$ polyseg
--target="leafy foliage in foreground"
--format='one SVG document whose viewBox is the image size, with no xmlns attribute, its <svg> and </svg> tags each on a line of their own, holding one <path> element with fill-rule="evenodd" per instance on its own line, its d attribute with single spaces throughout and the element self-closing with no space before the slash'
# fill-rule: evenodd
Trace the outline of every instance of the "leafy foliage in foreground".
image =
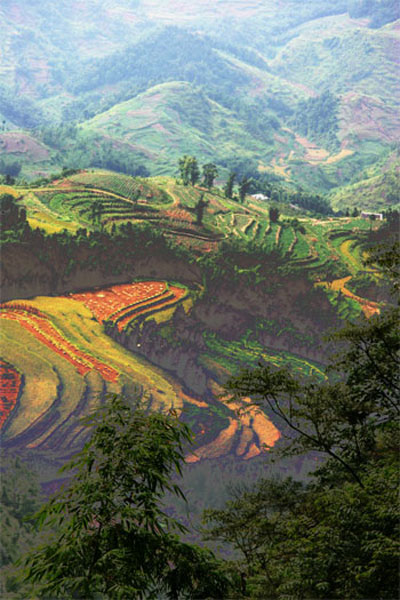
<svg viewBox="0 0 400 600">
<path fill-rule="evenodd" d="M 35 533 L 32 521 L 26 519 L 40 507 L 40 491 L 34 476 L 23 464 L 19 458 L 13 459 L 2 455 L 0 512 L 2 525 L 0 531 L 0 560 L 1 566 L 5 566 L 17 559 L 19 551 L 28 549 L 32 543 Z"/>
<path fill-rule="evenodd" d="M 263 479 L 253 488 L 237 494 L 223 509 L 206 511 L 207 538 L 222 540 L 232 545 L 241 557 L 236 564 L 236 571 L 242 573 L 241 597 L 262 598 L 394 598 L 398 589 L 399 521 L 397 498 L 398 470 L 400 363 L 399 308 L 392 308 L 366 322 L 349 326 L 334 336 L 344 346 L 331 367 L 330 380 L 322 383 L 302 381 L 286 370 L 275 371 L 265 366 L 246 371 L 228 383 L 228 390 L 240 397 L 249 395 L 279 421 L 279 425 L 290 441 L 282 451 L 292 456 L 312 451 L 328 458 L 313 474 L 310 483 L 303 484 L 290 480 Z M 377 256 L 380 266 L 393 273 L 398 267 L 398 251 L 392 250 Z"/>
<path fill-rule="evenodd" d="M 227 580 L 221 573 L 219 564 L 210 551 L 182 542 L 177 533 L 186 531 L 182 525 L 163 511 L 162 500 L 166 492 L 183 497 L 182 490 L 170 480 L 174 471 L 180 473 L 183 460 L 183 446 L 191 440 L 191 433 L 187 426 L 178 422 L 174 414 L 166 415 L 155 413 L 148 415 L 138 406 L 133 410 L 118 397 L 114 397 L 103 409 L 87 420 L 87 424 L 94 427 L 93 436 L 83 449 L 63 470 L 75 469 L 76 474 L 66 490 L 43 506 L 36 517 L 40 526 L 51 526 L 55 533 L 50 541 L 31 552 L 26 559 L 28 581 L 39 586 L 38 591 L 40 595 L 65 598 L 157 598 L 161 592 L 169 598 L 203 598 L 223 595 Z"/>
</svg>

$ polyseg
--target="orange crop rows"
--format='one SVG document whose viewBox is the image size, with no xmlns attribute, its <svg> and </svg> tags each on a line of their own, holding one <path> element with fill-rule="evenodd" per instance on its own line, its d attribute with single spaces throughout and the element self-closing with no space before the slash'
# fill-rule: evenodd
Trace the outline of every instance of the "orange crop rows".
<svg viewBox="0 0 400 600">
<path fill-rule="evenodd" d="M 70 298 L 83 302 L 91 311 L 98 320 L 102 322 L 115 315 L 120 311 L 126 308 L 155 297 L 164 293 L 167 289 L 167 284 L 163 282 L 146 281 L 129 284 L 119 285 L 93 292 L 78 293 L 69 295 Z"/>
<path fill-rule="evenodd" d="M 153 298 L 148 299 L 128 306 L 113 314 L 112 317 L 113 322 L 117 324 L 119 331 L 121 331 L 127 323 L 131 321 L 137 314 L 140 314 L 141 310 L 145 309 L 149 309 L 157 305 L 162 303 L 164 300 L 174 298 L 173 294 L 168 290 L 163 293 Z"/>
<path fill-rule="evenodd" d="M 64 338 L 53 326 L 46 316 L 39 316 L 36 309 L 32 307 L 21 308 L 14 305 L 7 305 L 2 307 L 0 318 L 17 321 L 22 326 L 36 337 L 39 341 L 71 363 L 81 375 L 84 375 L 92 369 L 96 369 L 105 380 L 112 382 L 116 381 L 120 374 L 114 369 L 106 365 L 100 361 L 80 350 Z"/>
<path fill-rule="evenodd" d="M 17 371 L 10 365 L 0 359 L 0 429 L 2 428 L 12 410 L 15 408 L 21 383 L 21 377 Z"/>
<path fill-rule="evenodd" d="M 173 286 L 169 286 L 169 293 L 164 294 L 160 297 L 159 302 L 140 304 L 137 309 L 131 312 L 124 318 L 118 322 L 118 328 L 120 332 L 133 320 L 140 316 L 151 312 L 163 310 L 179 302 L 186 293 L 185 289 Z"/>
<path fill-rule="evenodd" d="M 177 208 L 165 211 L 164 210 L 163 216 L 164 216 L 174 221 L 186 223 L 193 223 L 193 217 L 187 210 L 181 209 L 175 209 Z"/>
</svg>

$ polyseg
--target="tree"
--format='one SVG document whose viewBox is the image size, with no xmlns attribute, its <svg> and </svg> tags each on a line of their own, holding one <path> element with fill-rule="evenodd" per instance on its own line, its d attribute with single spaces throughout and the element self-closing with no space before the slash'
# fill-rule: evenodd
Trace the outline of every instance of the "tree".
<svg viewBox="0 0 400 600">
<path fill-rule="evenodd" d="M 138 188 L 134 190 L 131 196 L 132 201 L 135 209 L 137 208 L 139 197 L 140 199 L 140 188 L 139 190 Z"/>
<path fill-rule="evenodd" d="M 26 580 L 37 586 L 34 593 L 55 598 L 156 598 L 160 596 L 173 599 L 188 598 L 223 597 L 227 579 L 221 574 L 219 564 L 210 551 L 180 541 L 177 533 L 186 529 L 163 510 L 163 498 L 166 492 L 184 497 L 180 487 L 171 481 L 172 472 L 180 474 L 184 448 L 192 436 L 187 426 L 179 422 L 173 413 L 166 415 L 156 413 L 148 414 L 138 403 L 133 409 L 119 397 L 113 397 L 101 410 L 86 420 L 86 425 L 94 427 L 93 435 L 83 449 L 62 469 L 76 472 L 67 488 L 43 506 L 36 516 L 37 522 L 43 526 L 50 524 L 54 532 L 51 539 L 25 557 Z"/>
<path fill-rule="evenodd" d="M 224 509 L 207 511 L 205 517 L 208 524 L 207 538 L 224 540 L 232 544 L 242 554 L 237 569 L 246 575 L 245 593 L 254 598 L 394 598 L 398 590 L 399 530 L 399 513 L 397 504 L 399 427 L 400 355 L 399 307 L 395 306 L 359 324 L 351 324 L 333 336 L 340 351 L 331 363 L 326 381 L 303 380 L 286 370 L 260 365 L 256 370 L 247 370 L 228 382 L 227 389 L 237 397 L 252 397 L 254 403 L 266 410 L 288 440 L 280 452 L 295 456 L 313 451 L 320 461 L 308 484 L 286 480 L 263 479 L 252 489 L 238 494 Z M 389 273 L 399 272 L 399 249 L 372 254 L 372 258 Z"/>
<path fill-rule="evenodd" d="M 246 194 L 247 194 L 251 186 L 252 182 L 251 178 L 244 176 L 241 180 L 239 184 L 239 198 L 241 203 L 244 203 Z"/>
<path fill-rule="evenodd" d="M 269 209 L 269 218 L 271 223 L 275 223 L 278 222 L 280 213 L 278 208 L 275 206 L 271 206 Z"/>
<path fill-rule="evenodd" d="M 225 196 L 228 198 L 232 198 L 233 194 L 233 192 L 234 182 L 236 177 L 236 173 L 232 172 L 231 172 L 226 183 L 224 190 Z"/>
<path fill-rule="evenodd" d="M 21 546 L 29 547 L 33 538 L 32 534 L 33 530 L 32 522 L 25 519 L 40 507 L 40 489 L 34 474 L 23 464 L 19 458 L 12 459 L 3 455 L 1 460 L 2 468 L 2 479 L 0 503 L 0 509 L 2 516 L 2 527 L 0 533 L 0 546 L 1 564 L 5 565 L 15 560 Z"/>
<path fill-rule="evenodd" d="M 197 159 L 193 156 L 185 155 L 179 159 L 178 163 L 181 176 L 184 185 L 186 186 L 190 183 L 193 187 L 200 177 L 200 171 L 198 165 Z"/>
<path fill-rule="evenodd" d="M 0 593 L 2 597 L 8 597 L 8 593 L 15 591 L 19 588 L 17 574 L 13 563 L 25 552 L 30 548 L 34 542 L 37 532 L 32 521 L 29 517 L 39 509 L 42 498 L 37 478 L 34 473 L 23 464 L 19 458 L 12 458 L 2 453 L 1 458 L 1 480 L 0 513 L 1 522 L 0 537 L 0 563 L 1 567 L 0 578 Z"/>
<path fill-rule="evenodd" d="M 190 157 L 189 164 L 190 182 L 193 187 L 196 184 L 200 177 L 200 171 L 198 166 L 197 159 L 194 157 Z"/>
<path fill-rule="evenodd" d="M 196 218 L 196 224 L 198 225 L 202 225 L 203 217 L 204 213 L 204 209 L 209 205 L 209 201 L 204 201 L 204 194 L 201 194 L 200 198 L 196 205 L 195 204 Z"/>
<path fill-rule="evenodd" d="M 181 178 L 184 185 L 187 186 L 189 183 L 190 179 L 188 165 L 188 157 L 189 156 L 185 155 L 183 157 L 179 158 L 178 164 Z"/>
<path fill-rule="evenodd" d="M 2 229 L 4 231 L 15 228 L 16 229 L 25 224 L 26 220 L 26 213 L 23 212 L 24 209 L 20 208 L 15 198 L 10 194 L 0 194 L 0 215 L 1 219 Z"/>
<path fill-rule="evenodd" d="M 101 219 L 102 211 L 102 204 L 100 200 L 94 200 L 92 204 L 91 205 L 91 218 L 93 223 L 95 223 L 99 224 Z"/>
<path fill-rule="evenodd" d="M 213 187 L 215 178 L 218 176 L 218 171 L 216 165 L 212 163 L 208 163 L 204 165 L 203 166 L 203 178 L 204 184 L 209 190 Z"/>
</svg>

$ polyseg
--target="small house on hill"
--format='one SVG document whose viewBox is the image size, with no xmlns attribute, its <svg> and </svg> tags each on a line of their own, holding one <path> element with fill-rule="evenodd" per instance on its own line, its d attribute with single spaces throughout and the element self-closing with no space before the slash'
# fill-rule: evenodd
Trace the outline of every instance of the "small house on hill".
<svg viewBox="0 0 400 600">
<path fill-rule="evenodd" d="M 360 218 L 368 219 L 383 220 L 383 214 L 381 213 L 375 213 L 362 211 L 360 216 L 362 217 Z"/>
<path fill-rule="evenodd" d="M 269 200 L 268 196 L 265 195 L 261 193 L 256 193 L 258 194 L 252 194 L 251 197 L 257 200 Z"/>
</svg>

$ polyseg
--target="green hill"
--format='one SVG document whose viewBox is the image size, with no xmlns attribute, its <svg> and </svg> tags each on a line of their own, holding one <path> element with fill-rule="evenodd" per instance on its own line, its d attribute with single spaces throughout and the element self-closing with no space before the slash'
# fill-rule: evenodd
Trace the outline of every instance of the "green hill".
<svg viewBox="0 0 400 600">
<path fill-rule="evenodd" d="M 360 171 L 380 162 L 399 135 L 400 128 L 396 60 L 398 55 L 397 12 L 392 1 L 351 3 L 344 0 L 333 5 L 322 0 L 262 3 L 227 0 L 216 4 L 201 0 L 188 5 L 144 0 L 101 3 L 97 0 L 69 4 L 44 2 L 36 6 L 24 0 L 17 8 L 8 0 L 2 5 L 3 27 L 0 60 L 0 112 L 4 118 L 2 134 L 14 136 L 29 134 L 36 144 L 46 146 L 49 156 L 4 150 L 22 165 L 21 176 L 30 178 L 62 168 L 108 167 L 131 174 L 160 174 L 173 172 L 177 157 L 184 152 L 218 163 L 224 174 L 241 160 L 241 175 L 259 169 L 273 178 L 279 177 L 318 193 L 357 183 Z"/>
<path fill-rule="evenodd" d="M 117 105 L 108 111 L 97 116 L 84 124 L 82 130 L 86 132 L 99 134 L 105 138 L 121 143 L 146 157 L 146 165 L 159 173 L 171 171 L 180 156 L 191 153 L 195 148 L 196 154 L 201 162 L 224 159 L 237 155 L 253 159 L 257 156 L 260 161 L 268 149 L 267 132 L 263 140 L 255 138 L 246 131 L 245 124 L 236 117 L 234 113 L 206 96 L 202 91 L 185 82 L 172 82 L 156 86 L 133 99 Z M 271 139 L 270 152 L 272 147 Z"/>
</svg>

